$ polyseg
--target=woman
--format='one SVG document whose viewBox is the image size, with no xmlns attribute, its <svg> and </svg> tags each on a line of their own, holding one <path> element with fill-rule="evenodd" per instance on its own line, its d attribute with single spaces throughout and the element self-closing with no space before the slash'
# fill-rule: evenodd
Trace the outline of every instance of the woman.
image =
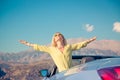
<svg viewBox="0 0 120 80">
<path fill-rule="evenodd" d="M 77 50 L 81 48 L 86 47 L 87 44 L 97 39 L 95 38 L 97 37 L 94 37 L 90 39 L 79 43 L 73 44 L 67 44 L 66 40 L 63 35 L 59 32 L 56 32 L 53 36 L 52 41 L 52 45 L 50 47 L 36 44 L 32 44 L 26 41 L 22 40 L 20 40 L 20 43 L 24 44 L 24 45 L 32 47 L 36 50 L 46 52 L 50 54 L 53 59 L 53 60 L 55 63 L 57 67 L 59 72 L 66 70 L 70 68 L 72 64 L 72 51 Z"/>
</svg>

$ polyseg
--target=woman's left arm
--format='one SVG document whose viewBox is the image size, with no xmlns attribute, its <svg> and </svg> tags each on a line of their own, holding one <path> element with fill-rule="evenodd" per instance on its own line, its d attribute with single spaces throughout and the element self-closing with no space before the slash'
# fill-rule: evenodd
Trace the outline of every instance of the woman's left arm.
<svg viewBox="0 0 120 80">
<path fill-rule="evenodd" d="M 96 40 L 96 37 L 92 37 L 94 38 L 91 38 L 85 41 L 79 43 L 73 44 L 71 46 L 72 51 L 73 50 L 77 50 L 81 48 L 88 46 L 86 45 L 95 40 Z"/>
</svg>

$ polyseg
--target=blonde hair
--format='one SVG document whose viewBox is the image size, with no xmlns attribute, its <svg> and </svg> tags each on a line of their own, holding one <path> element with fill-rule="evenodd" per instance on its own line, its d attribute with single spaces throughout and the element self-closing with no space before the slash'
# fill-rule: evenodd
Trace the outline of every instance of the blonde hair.
<svg viewBox="0 0 120 80">
<path fill-rule="evenodd" d="M 62 36 L 63 40 L 64 47 L 67 43 L 65 37 L 63 36 L 64 35 L 59 32 L 57 32 L 53 35 L 52 39 L 51 46 L 56 47 L 57 45 L 54 39 L 54 38 L 56 34 L 60 34 Z"/>
</svg>

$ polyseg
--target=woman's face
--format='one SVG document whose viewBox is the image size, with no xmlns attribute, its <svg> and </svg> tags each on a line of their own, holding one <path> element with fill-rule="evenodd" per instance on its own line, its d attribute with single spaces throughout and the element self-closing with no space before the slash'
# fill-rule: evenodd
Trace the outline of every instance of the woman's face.
<svg viewBox="0 0 120 80">
<path fill-rule="evenodd" d="M 56 33 L 54 36 L 54 40 L 55 42 L 59 41 L 63 41 L 63 37 L 61 33 Z"/>
</svg>

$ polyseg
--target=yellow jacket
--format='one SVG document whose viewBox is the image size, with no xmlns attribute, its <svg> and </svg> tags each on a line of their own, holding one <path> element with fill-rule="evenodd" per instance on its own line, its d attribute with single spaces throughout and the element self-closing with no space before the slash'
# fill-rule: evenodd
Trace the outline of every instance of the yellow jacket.
<svg viewBox="0 0 120 80">
<path fill-rule="evenodd" d="M 56 47 L 51 47 L 45 46 L 34 44 L 34 47 L 32 47 L 36 50 L 49 53 L 51 56 L 53 60 L 57 66 L 57 67 L 59 71 L 59 72 L 69 69 L 72 65 L 72 51 L 77 50 L 81 48 L 86 46 L 87 44 L 87 42 L 85 41 L 83 42 L 82 42 L 74 44 L 69 44 L 64 47 L 64 51 L 63 52 L 59 51 Z"/>
</svg>

